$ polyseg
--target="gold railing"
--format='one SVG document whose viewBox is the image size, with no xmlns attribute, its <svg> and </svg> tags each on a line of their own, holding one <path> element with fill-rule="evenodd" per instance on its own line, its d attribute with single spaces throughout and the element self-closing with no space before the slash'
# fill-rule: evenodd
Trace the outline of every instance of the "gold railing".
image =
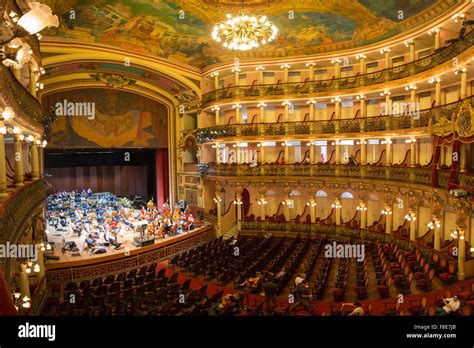
<svg viewBox="0 0 474 348">
<path fill-rule="evenodd" d="M 0 244 L 5 244 L 7 241 L 14 244 L 19 242 L 28 223 L 45 201 L 47 193 L 52 188 L 49 184 L 42 180 L 38 180 L 32 182 L 26 183 L 11 194 L 0 204 Z M 5 270 L 5 278 L 8 284 L 13 276 L 10 272 L 9 259 L 0 258 L 0 266 Z"/>
<path fill-rule="evenodd" d="M 0 81 L 0 88 L 7 104 L 13 108 L 17 116 L 23 118 L 31 124 L 38 127 L 42 122 L 42 112 L 40 103 L 15 77 L 10 69 L 2 65 L 0 72 L 1 76 Z"/>
<path fill-rule="evenodd" d="M 239 177 L 266 176 L 279 176 L 283 177 L 288 176 L 325 177 L 343 177 L 365 179 L 370 179 L 405 182 L 426 185 L 431 185 L 431 178 L 432 172 L 431 167 L 409 167 L 366 165 L 318 164 L 260 164 L 256 166 L 251 166 L 247 164 L 242 164 L 238 165 L 232 164 L 210 164 L 203 166 L 199 169 L 201 175 L 214 176 Z"/>
<path fill-rule="evenodd" d="M 235 99 L 239 99 L 261 97 L 282 97 L 289 96 L 302 97 L 309 96 L 316 93 L 329 92 L 339 92 L 343 90 L 348 90 L 365 86 L 375 85 L 408 77 L 431 69 L 454 58 L 474 45 L 474 30 L 465 35 L 463 39 L 441 49 L 430 55 L 409 63 L 395 67 L 365 74 L 348 77 L 337 78 L 315 81 L 275 84 L 248 85 L 242 86 L 233 86 L 212 91 L 207 93 L 202 96 L 202 105 L 205 107 L 214 102 L 218 102 L 225 101 L 229 102 Z"/>
<path fill-rule="evenodd" d="M 58 269 L 47 270 L 46 273 L 47 284 L 63 284 L 72 280 L 76 281 L 96 278 L 127 271 L 138 267 L 170 258 L 185 251 L 205 243 L 215 238 L 215 234 L 214 230 L 211 226 L 207 226 L 203 231 L 195 235 L 191 235 L 187 238 L 179 242 L 163 246 L 158 246 L 153 250 L 122 258 L 116 261 L 104 262 L 83 266 L 62 268 Z"/>
<path fill-rule="evenodd" d="M 461 106 L 467 100 L 474 108 L 474 96 L 471 96 L 466 99 L 459 101 L 435 107 L 422 110 L 417 114 L 380 116 L 361 118 L 335 120 L 313 121 L 307 121 L 272 123 L 234 124 L 202 128 L 197 131 L 197 141 L 200 143 L 217 139 L 239 136 L 270 136 L 291 135 L 332 134 L 353 133 L 395 131 L 404 129 L 428 127 L 435 123 L 443 117 L 448 122 L 452 120 L 452 116 Z"/>
</svg>

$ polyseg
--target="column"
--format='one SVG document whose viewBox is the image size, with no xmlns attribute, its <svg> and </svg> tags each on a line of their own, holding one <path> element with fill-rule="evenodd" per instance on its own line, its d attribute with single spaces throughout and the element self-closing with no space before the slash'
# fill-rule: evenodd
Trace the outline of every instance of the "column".
<svg viewBox="0 0 474 348">
<path fill-rule="evenodd" d="M 241 105 L 237 103 L 238 104 L 234 104 L 232 107 L 235 111 L 235 123 L 237 124 L 241 124 L 242 122 L 241 115 L 240 111 Z"/>
<path fill-rule="evenodd" d="M 216 154 L 216 158 L 215 160 L 216 164 L 220 164 L 221 162 L 221 153 L 219 143 L 214 144 L 213 146 L 215 149 Z"/>
<path fill-rule="evenodd" d="M 467 151 L 466 147 L 468 145 L 464 143 L 460 143 L 460 172 L 466 172 L 467 170 Z"/>
<path fill-rule="evenodd" d="M 412 39 L 408 44 L 410 52 L 410 62 L 412 62 L 416 60 L 415 43 Z"/>
<path fill-rule="evenodd" d="M 258 79 L 257 83 L 259 84 L 263 84 L 264 82 L 264 73 L 265 67 L 261 66 L 257 66 L 255 69 L 258 73 Z"/>
<path fill-rule="evenodd" d="M 467 98 L 467 70 L 465 67 L 461 69 L 461 82 L 460 95 L 461 99 L 463 99 Z"/>
<path fill-rule="evenodd" d="M 436 78 L 435 91 L 435 104 L 436 106 L 440 106 L 442 104 L 441 99 L 441 80 L 440 78 Z"/>
<path fill-rule="evenodd" d="M 336 98 L 334 99 L 335 105 L 335 118 L 336 120 L 340 120 L 341 118 L 341 100 L 340 98 Z"/>
<path fill-rule="evenodd" d="M 262 164 L 266 163 L 265 162 L 265 149 L 263 141 L 262 143 L 258 144 L 257 147 L 259 147 L 259 162 Z"/>
<path fill-rule="evenodd" d="M 341 60 L 338 58 L 334 58 L 336 59 L 332 59 L 331 62 L 332 63 L 334 64 L 335 72 L 335 78 L 339 78 L 341 77 L 341 73 L 340 64 Z"/>
<path fill-rule="evenodd" d="M 464 280 L 465 278 L 465 233 L 464 229 L 460 229 L 458 228 L 459 233 L 458 244 L 458 280 Z"/>
<path fill-rule="evenodd" d="M 309 69 L 309 80 L 311 81 L 315 81 L 315 68 L 314 70 L 316 63 L 313 61 L 306 63 L 306 67 L 310 68 Z"/>
<path fill-rule="evenodd" d="M 315 146 L 310 140 L 309 144 L 311 145 L 309 145 L 310 149 L 309 147 L 310 153 L 310 163 L 312 164 L 316 163 L 315 152 Z"/>
<path fill-rule="evenodd" d="M 415 167 L 416 165 L 416 140 L 415 138 L 411 138 L 410 141 L 410 167 Z"/>
<path fill-rule="evenodd" d="M 262 102 L 260 102 L 257 106 L 259 109 L 259 123 L 265 123 L 265 108 L 266 104 Z"/>
<path fill-rule="evenodd" d="M 416 231 L 417 227 L 416 218 L 417 214 L 412 210 L 411 209 L 405 217 L 409 222 L 410 234 L 410 240 L 415 242 L 417 234 Z"/>
<path fill-rule="evenodd" d="M 367 204 L 362 200 L 360 200 L 358 210 L 360 211 L 361 217 L 361 222 L 360 227 L 363 229 L 367 227 Z"/>
<path fill-rule="evenodd" d="M 360 142 L 361 150 L 361 165 L 366 165 L 367 163 L 367 141 L 364 139 L 363 138 Z"/>
<path fill-rule="evenodd" d="M 314 195 L 312 195 L 310 196 L 309 205 L 310 209 L 311 223 L 316 223 L 316 199 Z M 305 216 L 304 219 L 305 221 Z"/>
<path fill-rule="evenodd" d="M 0 120 L 0 201 L 2 200 L 8 196 L 7 191 L 6 165 L 5 156 L 5 141 L 4 136 L 6 133 L 6 127 L 5 129 L 3 120 Z"/>
<path fill-rule="evenodd" d="M 219 89 L 219 72 L 212 72 L 210 76 L 214 78 L 214 89 L 217 90 Z"/>
<path fill-rule="evenodd" d="M 242 212 L 242 190 L 241 188 L 237 190 L 236 194 L 236 198 L 234 204 L 236 205 L 237 213 L 237 227 L 240 232 L 241 228 Z"/>
<path fill-rule="evenodd" d="M 40 243 L 42 244 L 37 245 L 37 261 L 36 261 L 39 266 L 39 271 L 36 275 L 37 283 L 38 285 L 44 279 L 45 275 L 45 271 L 44 254 L 45 248 L 44 243 Z"/>
<path fill-rule="evenodd" d="M 289 107 L 291 104 L 292 103 L 288 101 L 284 101 L 282 104 L 284 107 L 284 122 L 288 122 L 290 121 L 289 118 Z"/>
<path fill-rule="evenodd" d="M 385 65 L 385 69 L 390 69 L 391 67 L 390 50 L 390 48 L 386 48 L 382 50 L 383 55 L 384 53 Z"/>
<path fill-rule="evenodd" d="M 435 50 L 439 49 L 441 45 L 440 40 L 440 29 L 438 28 L 436 29 L 434 29 L 435 35 L 434 46 Z"/>
<path fill-rule="evenodd" d="M 36 68 L 32 62 L 30 62 L 28 66 L 29 70 L 29 89 L 30 93 L 34 96 L 36 96 Z"/>
<path fill-rule="evenodd" d="M 222 201 L 221 196 L 221 192 L 218 190 L 216 190 L 215 194 L 214 201 L 216 204 L 217 217 L 216 232 L 216 236 L 219 237 L 222 235 L 222 208 L 221 203 Z"/>
<path fill-rule="evenodd" d="M 308 100 L 307 103 L 309 106 L 309 121 L 315 121 L 315 107 L 316 101 L 314 100 Z"/>
<path fill-rule="evenodd" d="M 20 130 L 17 130 L 15 134 L 14 147 L 14 168 L 15 172 L 14 177 L 14 183 L 16 187 L 19 187 L 23 185 L 24 181 L 23 161 L 22 146 L 23 135 L 19 134 Z"/>
<path fill-rule="evenodd" d="M 220 125 L 220 108 L 218 107 L 212 107 L 211 110 L 215 112 L 215 125 L 218 126 Z"/>
<path fill-rule="evenodd" d="M 258 204 L 260 208 L 260 216 L 262 221 L 265 221 L 265 216 L 266 216 L 265 212 L 265 208 L 266 204 L 267 203 L 266 198 L 264 193 L 260 193 L 260 198 L 259 196 Z"/>
<path fill-rule="evenodd" d="M 27 274 L 26 271 L 27 265 L 22 263 L 18 266 L 20 267 L 20 271 L 18 277 L 18 281 L 22 299 L 25 295 L 26 296 L 31 299 L 30 294 L 29 284 L 28 273 Z"/>
<path fill-rule="evenodd" d="M 435 217 L 434 220 L 435 220 L 434 223 L 434 244 L 433 246 L 435 250 L 440 251 L 441 241 L 441 225 L 442 225 L 439 219 Z"/>
<path fill-rule="evenodd" d="M 335 198 L 335 202 L 332 206 L 334 210 L 335 208 L 335 221 L 336 225 L 341 225 L 341 212 L 342 208 L 341 203 L 339 199 L 340 198 Z"/>
<path fill-rule="evenodd" d="M 282 201 L 283 207 L 285 220 L 288 222 L 290 221 L 290 208 L 288 204 L 288 201 L 292 198 L 290 198 L 289 194 L 285 194 L 285 198 L 283 202 Z"/>
<path fill-rule="evenodd" d="M 335 164 L 340 164 L 340 149 L 339 140 L 336 140 L 335 143 Z"/>
<path fill-rule="evenodd" d="M 386 143 L 386 165 L 388 166 L 392 165 L 392 156 L 391 147 L 392 141 L 389 139 L 391 138 L 386 138 L 385 145 Z"/>
<path fill-rule="evenodd" d="M 361 54 L 356 57 L 357 58 L 359 59 L 359 70 L 361 75 L 363 75 L 367 73 L 366 64 L 366 60 L 365 62 L 366 56 L 367 55 Z"/>
<path fill-rule="evenodd" d="M 285 163 L 289 164 L 290 163 L 289 160 L 289 147 L 287 142 L 285 142 L 284 151 L 284 153 Z"/>
<path fill-rule="evenodd" d="M 40 142 L 40 144 L 38 147 L 39 166 L 39 171 L 40 177 L 43 175 L 44 171 L 44 146 L 46 146 L 46 144 L 45 142 L 42 146 Z"/>
<path fill-rule="evenodd" d="M 386 228 L 385 232 L 389 235 L 392 231 L 393 214 L 390 205 L 387 204 L 385 207 L 386 215 L 385 213 L 386 223 Z"/>
<path fill-rule="evenodd" d="M 367 106 L 365 96 L 359 96 L 361 117 L 363 118 L 367 117 Z"/>
<path fill-rule="evenodd" d="M 237 67 L 235 67 L 231 69 L 231 72 L 235 73 L 234 74 L 234 84 L 235 86 L 239 86 L 239 74 L 241 70 L 241 69 Z"/>
<path fill-rule="evenodd" d="M 290 65 L 285 63 L 280 66 L 281 70 L 282 68 L 284 72 L 283 79 L 283 83 L 288 83 L 289 77 L 289 71 Z"/>
<path fill-rule="evenodd" d="M 39 165 L 39 153 L 38 155 L 39 150 L 35 140 L 34 139 L 31 143 L 31 150 L 32 170 L 32 179 L 34 180 L 38 180 L 40 176 Z"/>
</svg>

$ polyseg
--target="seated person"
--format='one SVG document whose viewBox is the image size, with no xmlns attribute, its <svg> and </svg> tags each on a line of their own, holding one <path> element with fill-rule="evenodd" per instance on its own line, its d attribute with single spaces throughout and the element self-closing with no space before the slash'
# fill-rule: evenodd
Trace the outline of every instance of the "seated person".
<svg viewBox="0 0 474 348">
<path fill-rule="evenodd" d="M 359 302 L 355 302 L 353 303 L 343 303 L 341 306 L 341 313 L 342 315 L 353 316 L 361 316 L 365 315 L 365 311 L 361 303 Z"/>
<path fill-rule="evenodd" d="M 451 298 L 447 298 L 443 299 L 444 306 L 440 308 L 437 308 L 436 313 L 438 315 L 448 315 L 456 313 L 460 308 L 461 303 L 460 302 L 459 297 L 455 296 Z"/>
<path fill-rule="evenodd" d="M 242 288 L 246 288 L 252 290 L 258 290 L 259 286 L 261 285 L 262 275 L 260 272 L 256 272 L 256 273 L 255 277 L 251 278 L 249 278 L 242 283 L 238 284 L 238 286 Z"/>
<path fill-rule="evenodd" d="M 280 272 L 277 273 L 274 278 L 275 282 L 279 282 L 284 276 L 286 273 L 286 268 L 283 267 L 280 271 Z"/>
</svg>

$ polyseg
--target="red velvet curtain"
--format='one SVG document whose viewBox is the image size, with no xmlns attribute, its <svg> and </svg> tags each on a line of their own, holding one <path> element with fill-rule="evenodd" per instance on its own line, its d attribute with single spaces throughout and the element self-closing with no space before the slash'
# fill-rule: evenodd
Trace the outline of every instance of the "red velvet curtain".
<svg viewBox="0 0 474 348">
<path fill-rule="evenodd" d="M 432 176 L 431 180 L 433 188 L 434 187 L 439 187 L 438 180 L 437 164 L 439 162 L 441 150 L 439 145 L 438 147 L 438 137 L 434 135 L 433 144 L 433 151 L 432 149 L 433 155 L 432 172 Z"/>
</svg>

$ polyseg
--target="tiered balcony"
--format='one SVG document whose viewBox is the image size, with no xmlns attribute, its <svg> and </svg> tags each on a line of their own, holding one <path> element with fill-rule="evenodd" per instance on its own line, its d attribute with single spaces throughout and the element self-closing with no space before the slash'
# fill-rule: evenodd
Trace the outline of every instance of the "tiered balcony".
<svg viewBox="0 0 474 348">
<path fill-rule="evenodd" d="M 231 86 L 206 93 L 202 97 L 202 103 L 203 107 L 208 107 L 217 102 L 230 102 L 240 100 L 251 100 L 263 97 L 268 98 L 277 98 L 299 97 L 304 98 L 313 94 L 322 93 L 338 92 L 368 86 L 386 83 L 408 77 L 423 72 L 427 71 L 453 59 L 474 45 L 474 30 L 465 35 L 463 39 L 441 48 L 434 53 L 430 55 L 406 64 L 374 72 L 348 77 L 335 78 L 316 81 L 309 81 L 288 83 L 266 84 L 260 84 L 240 86 Z"/>
</svg>

